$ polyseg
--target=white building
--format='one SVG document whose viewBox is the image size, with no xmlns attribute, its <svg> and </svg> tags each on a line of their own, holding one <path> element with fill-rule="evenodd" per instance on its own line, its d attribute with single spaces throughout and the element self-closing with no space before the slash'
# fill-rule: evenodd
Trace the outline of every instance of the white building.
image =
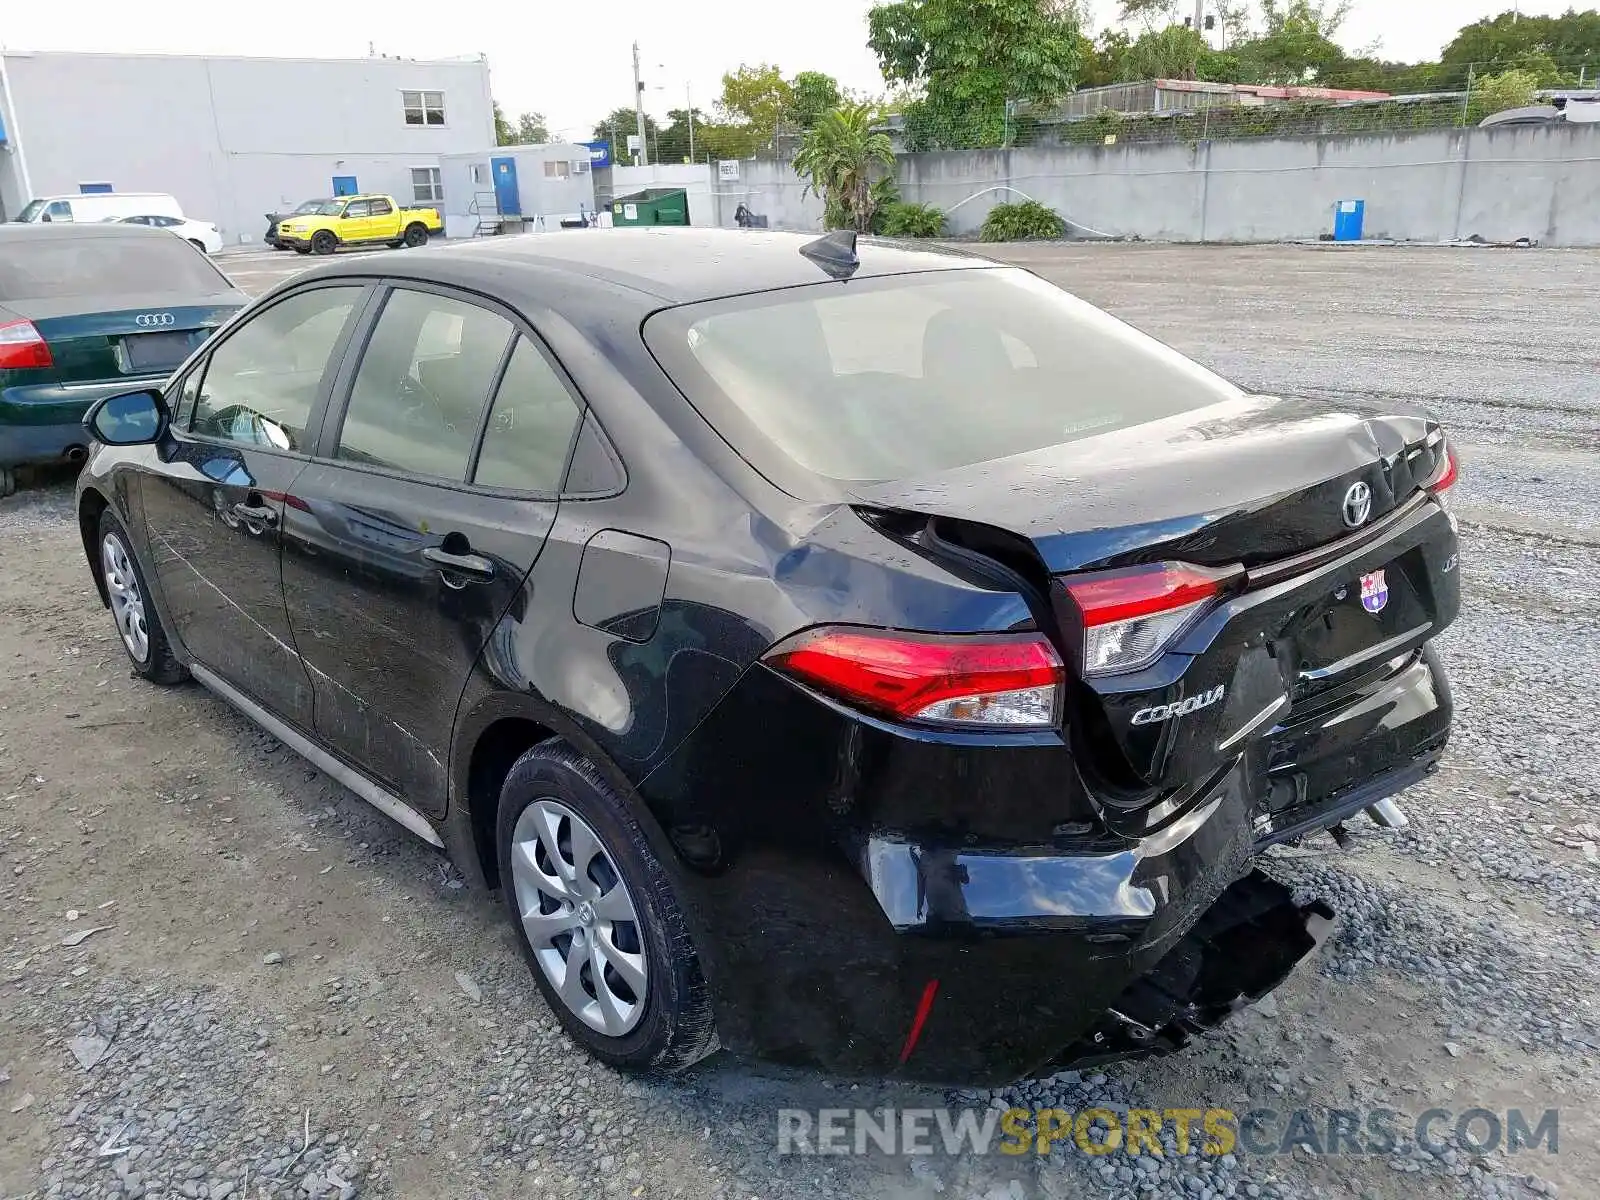
<svg viewBox="0 0 1600 1200">
<path fill-rule="evenodd" d="M 404 203 L 446 204 L 440 157 L 491 148 L 495 142 L 488 69 L 486 60 L 422 61 L 378 57 L 344 60 L 5 52 L 0 59 L 0 213 L 13 217 L 31 197 L 101 190 L 169 192 L 177 197 L 188 215 L 218 223 L 226 245 L 260 241 L 268 212 L 283 211 L 308 198 L 350 191 L 392 193 Z"/>
</svg>

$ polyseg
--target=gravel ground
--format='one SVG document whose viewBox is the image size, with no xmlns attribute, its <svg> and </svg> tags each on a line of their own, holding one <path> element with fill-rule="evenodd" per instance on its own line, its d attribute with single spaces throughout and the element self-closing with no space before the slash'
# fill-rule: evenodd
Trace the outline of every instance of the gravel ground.
<svg viewBox="0 0 1600 1200">
<path fill-rule="evenodd" d="M 719 1058 L 676 1081 L 628 1080 L 572 1051 L 543 1007 L 496 909 L 467 894 L 436 856 L 196 687 L 157 691 L 130 679 L 75 542 L 68 479 L 50 476 L 0 509 L 0 857 L 0 1196 L 31 1197 L 750 1197 L 1313 1197 L 1600 1195 L 1596 1126 L 1584 1103 L 1600 1092 L 1600 1018 L 1592 997 L 1600 913 L 1600 794 L 1584 678 L 1600 677 L 1600 328 L 1581 315 L 1600 257 L 1579 252 L 1123 247 L 1018 247 L 1013 256 L 1255 388 L 1298 394 L 1423 399 L 1460 437 L 1469 470 L 1459 490 L 1467 607 L 1442 642 L 1459 710 L 1446 767 L 1402 798 L 1412 824 L 1398 833 L 1353 821 L 1347 849 L 1325 838 L 1273 852 L 1268 870 L 1341 912 L 1337 934 L 1271 999 L 1182 1055 L 977 1093 L 829 1080 Z M 1181 1155 L 1168 1132 L 1166 1155 L 834 1157 L 776 1154 L 776 1110 L 948 1105 L 970 1107 L 1305 1109 L 1323 1131 L 1335 1110 L 1388 1108 L 1406 1115 L 1448 1109 L 1431 1150 L 1402 1135 L 1388 1154 Z M 1560 1151 L 1480 1152 L 1451 1135 L 1454 1113 L 1560 1109 Z M 228 269 L 252 291 L 299 264 L 261 254 L 230 259 Z"/>
</svg>

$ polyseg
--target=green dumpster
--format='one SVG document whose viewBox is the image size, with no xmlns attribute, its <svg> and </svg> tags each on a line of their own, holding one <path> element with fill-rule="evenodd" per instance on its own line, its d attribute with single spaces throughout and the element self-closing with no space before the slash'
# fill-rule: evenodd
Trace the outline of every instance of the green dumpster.
<svg viewBox="0 0 1600 1200">
<path fill-rule="evenodd" d="M 651 225 L 686 226 L 690 224 L 686 189 L 652 188 L 628 195 L 614 198 L 611 206 L 613 226 L 647 226 Z"/>
</svg>

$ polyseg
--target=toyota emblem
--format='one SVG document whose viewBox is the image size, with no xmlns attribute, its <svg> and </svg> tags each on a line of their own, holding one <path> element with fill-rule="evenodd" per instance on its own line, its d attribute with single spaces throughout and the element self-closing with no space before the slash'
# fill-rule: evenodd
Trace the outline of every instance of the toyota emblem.
<svg viewBox="0 0 1600 1200">
<path fill-rule="evenodd" d="M 1357 482 L 1348 488 L 1343 500 L 1342 510 L 1344 523 L 1353 530 L 1365 524 L 1371 514 L 1372 502 L 1372 494 L 1370 486 L 1364 482 Z"/>
<path fill-rule="evenodd" d="M 161 313 L 145 313 L 138 315 L 135 319 L 136 324 L 143 328 L 155 328 L 175 325 L 176 319 L 172 313 L 168 312 Z"/>
</svg>

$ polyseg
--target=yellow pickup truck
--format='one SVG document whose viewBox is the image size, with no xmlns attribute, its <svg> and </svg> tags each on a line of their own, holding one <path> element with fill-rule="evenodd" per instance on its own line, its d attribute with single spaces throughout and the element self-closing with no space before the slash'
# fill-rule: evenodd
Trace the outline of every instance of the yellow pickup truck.
<svg viewBox="0 0 1600 1200">
<path fill-rule="evenodd" d="M 336 198 L 325 203 L 312 212 L 290 216 L 276 226 L 279 242 L 301 253 L 333 254 L 340 246 L 382 243 L 394 248 L 423 246 L 433 234 L 442 231 L 442 219 L 435 208 L 401 208 L 391 195 L 362 195 Z"/>
</svg>

